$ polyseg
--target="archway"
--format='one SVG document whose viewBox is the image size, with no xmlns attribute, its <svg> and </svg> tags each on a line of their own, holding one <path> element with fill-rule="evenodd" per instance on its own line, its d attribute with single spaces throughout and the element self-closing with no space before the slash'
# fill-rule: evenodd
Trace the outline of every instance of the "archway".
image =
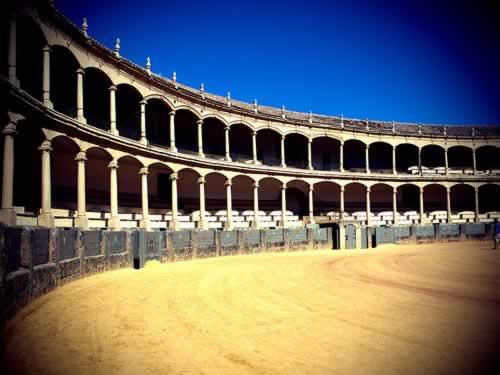
<svg viewBox="0 0 500 375">
<path fill-rule="evenodd" d="M 140 139 L 140 101 L 142 100 L 142 96 L 136 88 L 128 84 L 120 84 L 117 86 L 116 97 L 116 114 L 117 128 L 121 136 L 136 140 Z"/>
<path fill-rule="evenodd" d="M 163 101 L 159 99 L 153 98 L 148 100 L 145 107 L 146 123 L 146 136 L 149 144 L 157 146 L 168 147 L 170 144 L 170 134 L 169 113 L 171 112 L 171 108 Z"/>
<path fill-rule="evenodd" d="M 459 184 L 451 187 L 450 192 L 450 197 L 451 209 L 453 213 L 464 211 L 475 211 L 475 192 L 474 188 L 470 185 L 464 184 Z"/>
<path fill-rule="evenodd" d="M 153 163 L 148 168 L 148 200 L 150 211 L 152 214 L 162 213 L 166 210 L 171 210 L 172 206 L 171 183 L 170 176 L 172 172 L 171 168 L 161 163 Z"/>
<path fill-rule="evenodd" d="M 83 83 L 84 115 L 87 121 L 87 124 L 97 127 L 103 130 L 110 130 L 110 96 L 109 89 L 112 85 L 112 81 L 110 79 L 104 72 L 99 69 L 90 67 L 85 69 L 85 73 L 83 77 Z"/>
<path fill-rule="evenodd" d="M 413 144 L 401 144 L 396 147 L 396 168 L 399 173 L 409 173 L 408 169 L 411 167 L 418 167 L 419 164 L 418 159 L 418 147 Z"/>
<path fill-rule="evenodd" d="M 351 213 L 357 211 L 366 212 L 366 186 L 362 184 L 354 182 L 355 183 L 350 183 L 345 186 L 344 196 L 345 212 Z"/>
<path fill-rule="evenodd" d="M 301 180 L 294 180 L 287 183 L 286 196 L 286 206 L 287 210 L 300 217 L 308 215 L 309 211 L 309 200 L 308 196 L 309 192 L 309 184 Z"/>
<path fill-rule="evenodd" d="M 198 118 L 194 113 L 186 109 L 176 110 L 175 118 L 176 146 L 179 151 L 187 153 L 198 153 L 198 143 L 197 122 Z"/>
<path fill-rule="evenodd" d="M 472 169 L 473 165 L 473 160 L 472 149 L 468 147 L 462 146 L 455 146 L 448 148 L 448 165 L 450 169 L 464 170 L 465 169 Z"/>
<path fill-rule="evenodd" d="M 322 181 L 314 184 L 313 200 L 314 216 L 323 216 L 329 213 L 337 212 L 337 218 L 340 211 L 340 186 L 336 183 L 328 181 Z"/>
<path fill-rule="evenodd" d="M 378 183 L 371 186 L 370 195 L 370 208 L 372 213 L 377 213 L 387 211 L 392 211 L 393 207 L 393 187 L 389 185 L 382 183 Z"/>
<path fill-rule="evenodd" d="M 303 134 L 293 133 L 286 135 L 285 140 L 285 163 L 288 167 L 303 168 L 307 168 L 308 164 L 308 139 Z"/>
<path fill-rule="evenodd" d="M 369 161 L 370 171 L 380 173 L 392 173 L 392 147 L 390 144 L 383 142 L 375 142 L 370 144 L 369 151 Z"/>
<path fill-rule="evenodd" d="M 141 184 L 141 177 L 139 172 L 143 165 L 135 158 L 130 156 L 123 156 L 118 161 L 119 168 L 117 172 L 118 192 L 118 203 L 119 211 L 127 212 L 140 213 L 142 212 L 142 206 L 141 199 L 142 195 Z"/>
<path fill-rule="evenodd" d="M 317 170 L 326 170 L 324 171 L 339 170 L 340 168 L 340 141 L 329 137 L 320 137 L 313 139 L 312 146 L 312 160 L 313 168 Z"/>
<path fill-rule="evenodd" d="M 200 189 L 198 181 L 200 177 L 199 173 L 192 169 L 188 168 L 185 168 L 178 172 L 178 182 L 177 180 L 178 188 L 178 206 L 180 211 L 185 215 L 189 215 L 195 211 L 199 211 L 200 207 Z"/>
<path fill-rule="evenodd" d="M 365 154 L 366 150 L 366 144 L 358 140 L 346 140 L 343 147 L 344 157 L 343 159 L 344 163 L 344 168 L 346 171 L 359 172 L 366 172 L 366 158 Z"/>
<path fill-rule="evenodd" d="M 398 186 L 397 191 L 397 206 L 398 212 L 403 212 L 412 211 L 419 212 L 420 206 L 420 189 L 417 185 L 409 184 L 406 184 Z"/>
<path fill-rule="evenodd" d="M 277 132 L 271 129 L 262 129 L 257 132 L 257 151 L 258 159 L 265 165 L 273 166 L 281 164 L 281 135 Z"/>
<path fill-rule="evenodd" d="M 233 209 L 242 212 L 246 210 L 253 210 L 253 189 L 254 180 L 247 176 L 243 175 L 239 175 L 232 178 L 232 201 Z"/>
<path fill-rule="evenodd" d="M 108 166 L 112 159 L 112 157 L 106 150 L 96 147 L 86 150 L 86 157 L 87 159 L 85 168 L 86 174 L 86 195 L 87 211 L 103 211 L 110 212 L 110 172 Z"/>
<path fill-rule="evenodd" d="M 75 57 L 70 50 L 64 47 L 55 45 L 51 48 L 50 65 L 50 96 L 54 109 L 71 117 L 76 117 L 77 108 L 77 71 L 79 64 Z"/>
<path fill-rule="evenodd" d="M 271 177 L 267 177 L 259 181 L 259 209 L 268 212 L 277 211 L 281 211 L 281 201 L 282 183 L 278 180 Z"/>
<path fill-rule="evenodd" d="M 441 210 L 447 210 L 447 196 L 446 187 L 438 184 L 425 185 L 423 197 L 424 203 L 424 208 L 426 212 Z"/>
<path fill-rule="evenodd" d="M 482 171 L 494 169 L 495 170 L 500 170 L 500 148 L 493 146 L 483 146 L 476 149 L 476 157 L 477 169 Z"/>
<path fill-rule="evenodd" d="M 246 162 L 253 159 L 252 133 L 253 131 L 251 128 L 243 124 L 233 124 L 230 128 L 230 152 L 232 161 Z"/>
<path fill-rule="evenodd" d="M 203 127 L 203 151 L 206 157 L 218 159 L 221 159 L 225 157 L 225 124 L 221 121 L 216 118 L 211 117 L 204 119 Z"/>
<path fill-rule="evenodd" d="M 77 162 L 75 158 L 80 149 L 72 140 L 66 137 L 60 136 L 52 140 L 51 145 L 53 149 L 51 153 L 51 161 L 52 207 L 56 208 L 76 210 L 77 206 Z"/>
<path fill-rule="evenodd" d="M 500 196 L 500 185 L 494 184 L 487 184 L 479 187 L 478 191 L 479 207 L 480 213 L 484 213 L 496 211 L 496 212 L 500 212 L 500 199 L 497 198 Z"/>
<path fill-rule="evenodd" d="M 227 209 L 226 190 L 226 185 L 225 185 L 227 178 L 223 175 L 217 172 L 212 172 L 205 176 L 205 190 L 206 210 L 214 213 L 218 211 L 225 210 Z"/>
<path fill-rule="evenodd" d="M 427 145 L 422 148 L 421 153 L 422 166 L 429 168 L 444 167 L 445 165 L 445 152 L 443 147 L 436 145 Z"/>
</svg>

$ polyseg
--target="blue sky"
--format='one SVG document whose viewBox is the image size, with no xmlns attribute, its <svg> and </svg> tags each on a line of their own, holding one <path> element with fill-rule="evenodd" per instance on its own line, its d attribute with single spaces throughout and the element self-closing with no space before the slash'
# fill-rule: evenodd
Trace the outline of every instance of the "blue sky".
<svg viewBox="0 0 500 375">
<path fill-rule="evenodd" d="M 462 4 L 458 1 L 306 1 L 210 1 L 204 2 L 188 0 L 156 1 L 129 1 L 55 0 L 55 6 L 79 26 L 84 15 L 88 18 L 90 35 L 111 48 L 117 36 L 121 38 L 121 54 L 139 65 L 145 65 L 146 55 L 151 57 L 153 71 L 169 77 L 176 71 L 179 82 L 198 88 L 203 81 L 206 90 L 223 96 L 230 90 L 232 98 L 252 102 L 256 98 L 260 104 L 280 107 L 284 104 L 287 109 L 348 117 L 442 124 L 500 124 L 500 16 L 492 5 Z"/>
</svg>

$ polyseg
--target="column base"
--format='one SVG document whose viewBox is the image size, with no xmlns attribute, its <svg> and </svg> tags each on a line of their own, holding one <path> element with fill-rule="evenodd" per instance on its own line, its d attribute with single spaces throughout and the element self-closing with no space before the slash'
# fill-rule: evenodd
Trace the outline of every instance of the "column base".
<svg viewBox="0 0 500 375">
<path fill-rule="evenodd" d="M 18 78 L 14 75 L 9 75 L 9 82 L 15 87 L 19 89 L 20 87 L 20 82 Z"/>
<path fill-rule="evenodd" d="M 50 109 L 53 109 L 53 104 L 50 100 L 46 99 L 44 99 L 43 102 L 44 106 L 45 106 Z"/>
<path fill-rule="evenodd" d="M 281 168 L 285 168 L 288 166 L 285 164 L 281 164 L 280 166 Z"/>
<path fill-rule="evenodd" d="M 207 222 L 204 220 L 199 220 L 197 223 L 197 228 L 201 230 L 206 230 L 207 228 Z"/>
<path fill-rule="evenodd" d="M 119 216 L 112 216 L 108 221 L 108 229 L 117 230 L 119 230 L 121 227 L 120 219 Z"/>
<path fill-rule="evenodd" d="M 309 216 L 309 224 L 315 224 L 315 221 L 313 216 Z"/>
<path fill-rule="evenodd" d="M 224 228 L 224 230 L 233 230 L 233 223 L 230 221 L 226 221 L 223 226 Z"/>
<path fill-rule="evenodd" d="M 278 226 L 282 228 L 287 228 L 287 223 L 288 222 L 281 220 L 278 222 Z"/>
<path fill-rule="evenodd" d="M 204 153 L 200 153 L 199 151 L 198 156 L 201 158 L 205 158 L 205 154 Z"/>
<path fill-rule="evenodd" d="M 109 132 L 114 135 L 117 135 L 118 137 L 119 133 L 118 129 L 110 129 L 110 130 Z"/>
<path fill-rule="evenodd" d="M 169 223 L 168 227 L 174 230 L 177 230 L 178 228 L 178 221 L 176 220 L 171 220 Z"/>
<path fill-rule="evenodd" d="M 256 221 L 252 221 L 250 227 L 253 229 L 259 229 L 259 223 Z"/>
<path fill-rule="evenodd" d="M 141 137 L 140 142 L 141 143 L 147 146 L 148 144 L 147 138 L 145 137 Z"/>
<path fill-rule="evenodd" d="M 150 230 L 150 222 L 149 218 L 144 218 L 140 220 L 140 228 L 142 228 L 146 230 Z"/>
<path fill-rule="evenodd" d="M 16 224 L 17 219 L 15 210 L 12 208 L 2 208 L 4 209 L 0 209 L 0 223 L 2 223 L 8 226 L 15 226 Z"/>
<path fill-rule="evenodd" d="M 173 152 L 177 152 L 178 151 L 176 147 L 174 146 L 170 146 L 170 151 Z"/>
<path fill-rule="evenodd" d="M 86 118 L 82 116 L 78 116 L 77 119 L 78 122 L 85 124 L 87 124 L 87 122 Z"/>
<path fill-rule="evenodd" d="M 308 168 L 308 170 L 313 170 L 313 166 L 311 165 L 309 165 Z"/>
<path fill-rule="evenodd" d="M 230 157 L 225 157 L 225 161 L 232 162 L 232 158 Z"/>
<path fill-rule="evenodd" d="M 83 229 L 88 229 L 88 219 L 86 215 L 80 215 L 82 216 L 77 216 L 75 219 L 75 224 L 74 222 L 75 227 L 77 227 Z"/>
<path fill-rule="evenodd" d="M 48 213 L 41 213 L 37 218 L 37 224 L 38 226 L 47 227 L 55 227 L 55 222 L 53 214 L 50 212 Z"/>
</svg>

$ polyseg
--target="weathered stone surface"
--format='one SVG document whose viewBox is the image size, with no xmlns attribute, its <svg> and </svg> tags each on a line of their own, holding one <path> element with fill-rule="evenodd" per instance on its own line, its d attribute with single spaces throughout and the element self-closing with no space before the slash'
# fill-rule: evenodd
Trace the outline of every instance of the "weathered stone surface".
<svg viewBox="0 0 500 375">
<path fill-rule="evenodd" d="M 27 269 L 20 269 L 16 271 L 8 274 L 5 279 L 5 290 L 4 301 L 5 314 L 7 318 L 11 317 L 20 309 L 31 301 L 32 296 L 30 271 Z"/>
<path fill-rule="evenodd" d="M 113 254 L 109 254 L 108 259 L 108 264 L 109 269 L 114 269 L 130 267 L 130 258 L 128 252 L 124 252 L 126 253 Z"/>
<path fill-rule="evenodd" d="M 80 278 L 80 266 L 81 258 L 74 258 L 72 259 L 63 260 L 58 263 L 59 279 L 61 283 L 64 283 L 75 279 Z"/>
<path fill-rule="evenodd" d="M 83 263 L 84 274 L 87 275 L 105 271 L 107 266 L 107 261 L 105 256 L 104 254 L 102 255 L 92 256 L 86 257 L 84 258 Z"/>
<path fill-rule="evenodd" d="M 58 272 L 56 263 L 46 263 L 48 264 L 38 265 L 33 267 L 32 276 L 32 298 L 35 298 L 44 294 L 55 288 L 57 286 L 58 278 Z"/>
</svg>

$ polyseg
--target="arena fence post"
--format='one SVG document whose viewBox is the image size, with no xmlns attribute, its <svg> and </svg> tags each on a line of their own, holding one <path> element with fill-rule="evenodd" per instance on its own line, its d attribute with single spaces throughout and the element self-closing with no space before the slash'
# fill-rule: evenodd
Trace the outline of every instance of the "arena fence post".
<svg viewBox="0 0 500 375">
<path fill-rule="evenodd" d="M 267 251 L 266 230 L 259 230 L 260 234 L 260 243 L 261 251 Z"/>
<path fill-rule="evenodd" d="M 346 242 L 345 225 L 343 224 L 339 224 L 338 227 L 338 238 L 339 236 L 338 244 L 338 248 L 341 250 L 345 250 L 346 248 Z"/>
<path fill-rule="evenodd" d="M 237 233 L 238 255 L 239 253 L 239 255 L 243 254 L 244 250 L 244 241 L 245 241 L 244 237 L 244 233 L 242 230 L 238 230 Z"/>
<path fill-rule="evenodd" d="M 198 246 L 198 231 L 191 231 L 191 241 L 192 255 L 192 259 L 196 259 L 197 258 Z"/>
<path fill-rule="evenodd" d="M 214 238 L 216 251 L 215 254 L 216 257 L 221 256 L 221 242 L 220 238 L 221 238 L 222 231 L 216 231 L 215 234 Z"/>
<path fill-rule="evenodd" d="M 105 270 L 109 270 L 110 269 L 109 258 L 109 249 L 108 247 L 109 243 L 108 239 L 109 231 L 104 231 L 102 232 L 101 243 L 103 252 L 101 253 L 104 255 L 105 261 Z"/>
<path fill-rule="evenodd" d="M 308 246 L 307 250 L 313 250 L 314 248 L 314 235 L 313 230 L 315 229 L 307 228 L 307 238 Z"/>
<path fill-rule="evenodd" d="M 284 251 L 286 252 L 290 251 L 290 244 L 289 231 L 287 228 L 283 228 L 283 233 Z"/>
<path fill-rule="evenodd" d="M 168 260 L 169 262 L 173 262 L 174 260 L 174 252 L 173 235 L 173 231 L 167 231 L 166 236 L 166 246 L 168 254 Z"/>
<path fill-rule="evenodd" d="M 414 244 L 418 243 L 417 242 L 416 231 L 417 233 L 417 225 L 413 225 L 415 224 L 411 225 L 410 226 L 410 234 L 409 243 Z"/>
<path fill-rule="evenodd" d="M 332 250 L 333 248 L 333 229 L 332 227 L 328 227 L 327 230 L 327 248 L 328 250 Z"/>
</svg>

